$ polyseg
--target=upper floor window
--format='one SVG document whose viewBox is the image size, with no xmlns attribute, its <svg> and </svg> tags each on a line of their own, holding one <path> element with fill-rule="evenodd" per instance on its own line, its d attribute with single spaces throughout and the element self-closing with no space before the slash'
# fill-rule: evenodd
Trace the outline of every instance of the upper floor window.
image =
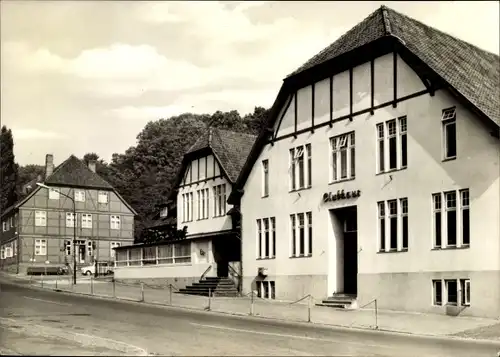
<svg viewBox="0 0 500 357">
<path fill-rule="evenodd" d="M 226 213 L 226 203 L 227 199 L 226 194 L 226 187 L 225 183 L 220 185 L 216 186 L 213 188 L 214 196 L 214 217 L 220 216 L 224 216 Z"/>
<path fill-rule="evenodd" d="M 74 227 L 75 225 L 75 218 L 73 212 L 66 212 L 66 227 Z"/>
<path fill-rule="evenodd" d="M 409 226 L 408 225 L 408 198 L 402 198 L 386 201 L 378 202 L 378 209 L 379 227 L 378 231 L 379 241 L 379 251 L 406 251 L 408 247 Z"/>
<path fill-rule="evenodd" d="M 339 135 L 330 139 L 331 152 L 330 181 L 334 182 L 342 180 L 355 178 L 355 135 L 353 131 L 351 133 Z"/>
<path fill-rule="evenodd" d="M 406 168 L 407 166 L 407 117 L 404 116 L 397 119 L 393 119 L 385 122 L 377 124 L 377 150 L 378 172 L 379 173 Z"/>
<path fill-rule="evenodd" d="M 116 215 L 111 215 L 110 218 L 110 225 L 111 229 L 120 229 L 121 225 L 121 223 L 120 216 Z"/>
<path fill-rule="evenodd" d="M 269 194 L 269 159 L 268 161 L 267 159 L 262 161 L 262 173 L 263 177 L 262 190 L 262 195 L 263 197 L 267 197 Z"/>
<path fill-rule="evenodd" d="M 204 219 L 208 219 L 209 217 L 209 190 L 210 189 L 206 188 L 197 191 L 198 211 L 197 209 L 198 214 L 198 218 L 199 220 Z"/>
<path fill-rule="evenodd" d="M 47 216 L 46 218 L 47 212 L 45 211 L 35 211 L 35 226 L 46 226 L 47 224 Z"/>
<path fill-rule="evenodd" d="M 2 223 L 2 230 L 5 232 L 7 229 L 7 222 L 5 221 L 3 222 Z"/>
<path fill-rule="evenodd" d="M 469 189 L 445 192 L 443 193 L 437 193 L 432 195 L 433 207 L 433 214 L 434 248 L 450 247 L 465 246 L 469 246 L 470 242 L 470 228 Z"/>
<path fill-rule="evenodd" d="M 74 193 L 74 197 L 75 201 L 80 202 L 85 202 L 85 191 L 81 190 L 75 190 Z"/>
<path fill-rule="evenodd" d="M 52 187 L 49 191 L 49 199 L 54 200 L 58 200 L 60 197 L 60 191 L 58 189 L 54 189 Z"/>
<path fill-rule="evenodd" d="M 92 214 L 82 214 L 81 217 L 82 222 L 80 223 L 82 224 L 82 228 L 92 228 Z"/>
<path fill-rule="evenodd" d="M 109 201 L 109 196 L 108 192 L 99 191 L 101 192 L 98 193 L 98 203 L 107 204 Z"/>
<path fill-rule="evenodd" d="M 188 222 L 193 220 L 193 192 L 189 192 L 189 193 L 182 194 L 183 208 L 183 222 Z"/>
<path fill-rule="evenodd" d="M 443 159 L 454 159 L 457 155 L 456 130 L 456 108 L 454 107 L 442 111 L 442 118 L 443 144 Z"/>
<path fill-rule="evenodd" d="M 312 184 L 312 153 L 311 144 L 308 144 L 296 147 L 289 150 L 289 156 L 290 164 L 289 168 L 290 178 L 290 190 L 292 191 L 306 188 L 310 188 Z"/>
</svg>

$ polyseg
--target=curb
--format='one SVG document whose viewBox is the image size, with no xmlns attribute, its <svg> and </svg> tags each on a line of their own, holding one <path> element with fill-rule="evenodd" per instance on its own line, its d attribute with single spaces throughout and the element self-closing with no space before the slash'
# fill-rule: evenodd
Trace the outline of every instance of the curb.
<svg viewBox="0 0 500 357">
<path fill-rule="evenodd" d="M 36 290 L 57 292 L 67 295 L 79 295 L 84 297 L 105 300 L 113 302 L 133 303 L 134 304 L 145 305 L 167 309 L 182 310 L 187 310 L 202 314 L 212 314 L 227 315 L 243 319 L 276 321 L 297 326 L 313 328 L 323 328 L 335 330 L 349 331 L 354 331 L 372 334 L 383 334 L 395 336 L 404 336 L 423 339 L 429 339 L 439 341 L 454 341 L 468 343 L 481 344 L 500 347 L 500 341 L 485 339 L 480 339 L 446 335 L 440 336 L 428 334 L 420 334 L 381 328 L 376 328 L 365 326 L 353 326 L 338 324 L 331 324 L 293 320 L 257 315 L 253 315 L 242 313 L 202 309 L 184 305 L 171 305 L 155 302 L 146 302 L 138 299 L 114 297 L 107 295 L 94 294 L 42 287 L 29 284 L 20 284 L 14 281 L 9 280 L 8 282 L 21 287 L 25 287 Z M 498 356 L 500 357 L 500 351 Z"/>
</svg>

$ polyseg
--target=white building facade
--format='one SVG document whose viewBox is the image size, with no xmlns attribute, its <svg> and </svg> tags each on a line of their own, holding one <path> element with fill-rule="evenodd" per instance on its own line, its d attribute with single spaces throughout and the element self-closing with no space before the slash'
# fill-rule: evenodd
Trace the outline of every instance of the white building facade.
<svg viewBox="0 0 500 357">
<path fill-rule="evenodd" d="M 379 308 L 411 311 L 442 312 L 450 305 L 463 314 L 481 316 L 498 316 L 500 312 L 500 154 L 497 117 L 477 114 L 482 105 L 469 105 L 457 89 L 444 79 L 440 70 L 421 70 L 423 61 L 411 49 L 413 37 L 390 34 L 386 34 L 368 44 L 342 44 L 352 50 L 332 56 L 327 66 L 321 63 L 308 66 L 302 78 L 300 72 L 286 79 L 269 120 L 270 130 L 259 138 L 237 183 L 244 191 L 240 198 L 243 242 L 242 256 L 244 293 L 255 289 L 264 297 L 293 301 L 311 293 L 317 301 L 339 293 L 353 296 L 360 305 L 377 298 Z M 393 21 L 393 32 L 402 21 L 410 21 L 406 26 L 421 26 L 384 6 L 365 20 L 364 25 L 378 27 L 380 19 Z M 234 192 L 230 201 L 236 201 Z"/>
</svg>

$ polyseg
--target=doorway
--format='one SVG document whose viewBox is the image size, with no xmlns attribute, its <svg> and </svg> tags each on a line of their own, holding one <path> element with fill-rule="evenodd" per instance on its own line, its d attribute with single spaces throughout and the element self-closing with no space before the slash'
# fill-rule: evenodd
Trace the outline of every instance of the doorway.
<svg viewBox="0 0 500 357">
<path fill-rule="evenodd" d="M 84 240 L 77 240 L 76 243 L 78 254 L 78 260 L 80 264 L 84 264 L 85 263 L 86 255 L 86 245 Z"/>
<path fill-rule="evenodd" d="M 357 206 L 351 206 L 342 208 L 331 210 L 332 227 L 333 231 L 335 252 L 334 256 L 335 260 L 334 268 L 336 277 L 335 293 L 341 293 L 351 295 L 357 295 L 358 254 L 357 229 Z"/>
</svg>

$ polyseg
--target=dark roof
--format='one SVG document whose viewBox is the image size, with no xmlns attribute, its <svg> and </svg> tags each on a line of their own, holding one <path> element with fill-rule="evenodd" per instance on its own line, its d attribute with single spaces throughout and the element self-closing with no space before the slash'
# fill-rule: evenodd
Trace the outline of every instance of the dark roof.
<svg viewBox="0 0 500 357">
<path fill-rule="evenodd" d="M 97 188 L 113 190 L 112 186 L 98 175 L 90 170 L 83 162 L 73 155 L 72 154 L 69 158 L 55 168 L 53 173 L 45 180 L 45 184 L 52 185 L 64 185 L 78 187 L 82 187 Z"/>
<path fill-rule="evenodd" d="M 382 6 L 361 22 L 322 51 L 313 57 L 289 76 L 290 77 L 385 36 L 392 35 L 402 40 L 403 44 L 407 48 L 494 122 L 500 126 L 500 95 L 499 91 L 500 77 L 500 61 L 498 55 L 488 52 L 386 7 Z"/>
<path fill-rule="evenodd" d="M 214 128 L 209 128 L 206 133 L 199 138 L 191 147 L 187 152 L 186 156 L 199 150 L 210 148 L 219 161 L 231 182 L 235 182 L 246 160 L 257 137 L 253 135 Z"/>
<path fill-rule="evenodd" d="M 500 125 L 500 59 L 498 55 L 488 52 L 386 7 L 382 6 L 361 22 L 319 53 L 313 57 L 286 78 L 270 111 L 266 128 L 273 128 L 284 102 L 298 89 L 313 82 L 319 71 L 336 71 L 335 65 L 347 61 L 360 60 L 358 55 L 371 51 L 377 43 L 383 44 L 389 41 L 397 41 L 400 48 L 409 53 L 419 62 L 419 68 L 427 68 L 435 76 L 458 94 L 458 98 L 462 100 L 482 118 L 486 118 L 497 130 Z M 262 149 L 269 139 L 267 129 L 263 129 L 259 135 L 237 180 L 229 199 L 230 203 L 242 193 L 237 191 L 243 187 L 250 172 Z M 320 79 L 328 78 L 330 73 Z"/>
</svg>

